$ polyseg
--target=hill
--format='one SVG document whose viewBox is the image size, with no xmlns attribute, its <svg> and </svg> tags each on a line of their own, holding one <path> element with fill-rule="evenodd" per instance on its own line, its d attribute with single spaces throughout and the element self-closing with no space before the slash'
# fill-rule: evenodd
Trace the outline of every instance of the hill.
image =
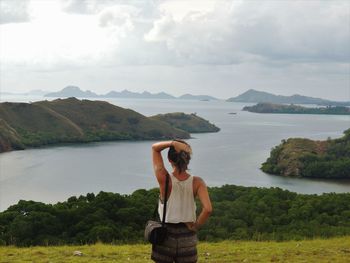
<svg viewBox="0 0 350 263">
<path fill-rule="evenodd" d="M 313 108 L 300 106 L 291 104 L 291 105 L 278 104 L 266 103 L 259 103 L 253 106 L 245 106 L 242 111 L 246 111 L 258 113 L 268 113 L 291 114 L 317 114 L 338 115 L 350 115 L 350 108 L 343 106 L 332 106 Z"/>
<path fill-rule="evenodd" d="M 213 124 L 212 124 L 208 121 L 200 117 L 195 114 L 187 114 L 179 112 L 175 113 L 161 114 L 150 117 L 152 119 L 165 122 L 172 126 L 173 127 L 186 131 L 190 133 L 199 133 L 214 132 L 218 132 L 220 129 Z"/>
<path fill-rule="evenodd" d="M 111 91 L 103 95 L 99 95 L 91 91 L 82 91 L 79 87 L 73 86 L 68 86 L 60 91 L 47 93 L 44 97 L 68 98 L 70 97 L 85 98 L 118 98 L 141 99 L 173 99 L 196 100 L 207 100 L 205 101 L 214 100 L 219 100 L 216 98 L 211 96 L 205 95 L 199 95 L 185 94 L 181 96 L 177 97 L 164 92 L 155 93 L 151 93 L 147 91 L 141 92 L 143 93 L 128 91 L 130 90 L 125 89 L 121 91 Z"/>
<path fill-rule="evenodd" d="M 48 93 L 43 96 L 46 97 L 54 97 L 67 98 L 71 97 L 90 98 L 96 98 L 100 96 L 88 90 L 89 91 L 82 91 L 79 87 L 73 86 L 68 86 L 61 90 L 62 91 Z"/>
<path fill-rule="evenodd" d="M 169 94 L 162 92 L 154 94 L 153 94 L 149 92 L 145 91 L 141 93 L 128 91 L 129 90 L 124 90 L 120 92 L 116 91 L 112 91 L 104 95 L 101 95 L 101 97 L 108 98 L 128 98 L 147 99 L 175 99 L 175 97 Z"/>
<path fill-rule="evenodd" d="M 322 141 L 315 141 L 303 138 L 291 138 L 287 140 L 283 140 L 281 144 L 275 147 L 271 151 L 270 156 L 265 163 L 262 164 L 262 170 L 267 173 L 285 176 L 307 177 L 316 178 L 341 179 L 350 179 L 350 128 L 344 132 L 344 136 L 338 139 Z"/>
<path fill-rule="evenodd" d="M 180 98 L 178 99 L 193 100 L 200 100 L 207 101 L 214 100 L 218 100 L 217 98 L 207 95 L 195 95 L 189 94 L 185 94 L 183 95 L 177 98 Z"/>
<path fill-rule="evenodd" d="M 291 262 L 295 263 L 308 262 L 312 263 L 341 262 L 348 262 L 350 242 L 350 236 L 338 238 L 282 242 L 229 241 L 215 243 L 201 242 L 198 246 L 198 262 L 218 263 L 251 262 Z M 150 256 L 151 246 L 146 244 L 124 245 L 111 245 L 95 244 L 97 245 L 73 246 L 43 247 L 20 248 L 12 247 L 0 247 L 0 262 L 13 262 L 15 257 L 17 262 L 78 262 L 115 262 L 123 263 L 127 262 L 140 263 L 151 263 Z M 74 251 L 81 251 L 83 256 L 73 256 Z"/>
<path fill-rule="evenodd" d="M 146 140 L 150 139 L 183 138 L 185 139 L 190 137 L 188 132 L 172 127 L 168 123 L 146 117 L 132 110 L 121 108 L 103 101 L 99 101 L 79 100 L 75 98 L 69 98 L 67 99 L 59 99 L 52 101 L 43 101 L 32 103 L 0 103 L 0 151 L 6 151 L 14 149 L 22 149 L 26 147 L 34 147 L 51 144 L 77 142 L 105 141 L 116 140 Z"/>
<path fill-rule="evenodd" d="M 16 149 L 21 150 L 19 149 L 24 149 L 24 145 L 20 142 L 20 139 L 18 133 L 11 127 L 7 124 L 7 122 L 2 119 L 0 119 L 0 152 L 3 152 L 8 151 L 12 149 Z"/>
<path fill-rule="evenodd" d="M 236 97 L 229 98 L 227 101 L 232 102 L 240 102 L 261 103 L 265 102 L 270 103 L 295 104 L 312 104 L 323 105 L 344 106 L 350 106 L 350 101 L 339 102 L 335 101 L 325 100 L 325 99 L 309 97 L 296 94 L 291 96 L 276 95 L 266 92 L 259 91 L 251 89 Z"/>
</svg>

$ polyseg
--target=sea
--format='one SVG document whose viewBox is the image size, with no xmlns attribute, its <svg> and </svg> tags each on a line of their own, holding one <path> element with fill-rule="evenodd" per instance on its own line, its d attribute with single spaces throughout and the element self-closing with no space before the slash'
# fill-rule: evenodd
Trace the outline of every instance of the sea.
<svg viewBox="0 0 350 263">
<path fill-rule="evenodd" d="M 350 181 L 290 178 L 266 174 L 260 170 L 261 165 L 269 156 L 271 148 L 279 144 L 283 139 L 299 137 L 320 140 L 341 137 L 344 130 L 350 128 L 350 116 L 328 115 L 259 114 L 242 111 L 243 107 L 252 103 L 237 103 L 222 101 L 212 101 L 149 99 L 95 99 L 104 100 L 118 106 L 134 110 L 146 116 L 150 116 L 162 113 L 178 112 L 193 113 L 208 120 L 220 128 L 218 133 L 191 134 L 192 138 L 188 140 L 193 150 L 189 173 L 203 178 L 207 185 L 211 187 L 232 184 L 242 186 L 267 187 L 276 187 L 303 194 L 319 194 L 333 192 L 339 193 L 350 192 Z M 103 142 L 83 144 L 70 144 L 15 151 L 0 154 L 0 212 L 21 200 L 32 200 L 47 203 L 54 203 L 67 200 L 71 196 L 85 195 L 92 192 L 96 194 L 102 191 L 129 194 L 138 189 L 150 189 L 158 186 L 152 170 L 151 147 L 155 141 L 122 141 L 118 142 Z M 24 102 L 32 102 L 47 99 L 39 96 L 20 96 L 8 95 L 1 97 L 1 101 Z M 163 155 L 164 160 L 167 160 L 165 151 Z M 171 170 L 167 162 L 166 167 Z"/>
</svg>

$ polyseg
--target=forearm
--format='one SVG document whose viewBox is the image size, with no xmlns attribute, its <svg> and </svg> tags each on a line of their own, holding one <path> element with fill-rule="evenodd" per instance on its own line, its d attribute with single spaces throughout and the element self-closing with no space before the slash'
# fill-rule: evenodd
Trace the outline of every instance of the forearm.
<svg viewBox="0 0 350 263">
<path fill-rule="evenodd" d="M 206 209 L 202 209 L 202 210 L 195 223 L 195 228 L 198 229 L 205 224 L 205 223 L 208 219 L 211 213 L 212 212 Z"/>
<path fill-rule="evenodd" d="M 165 149 L 170 147 L 172 145 L 173 141 L 161 141 L 163 142 L 158 142 L 152 145 L 152 150 L 156 152 L 160 152 Z"/>
</svg>

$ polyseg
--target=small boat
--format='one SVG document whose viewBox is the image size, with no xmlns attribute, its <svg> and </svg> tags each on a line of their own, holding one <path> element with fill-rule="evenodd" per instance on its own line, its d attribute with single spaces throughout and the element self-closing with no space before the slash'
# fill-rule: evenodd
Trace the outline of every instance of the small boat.
<svg viewBox="0 0 350 263">
<path fill-rule="evenodd" d="M 236 115 L 238 113 L 234 112 L 229 112 L 228 114 L 232 115 Z"/>
</svg>

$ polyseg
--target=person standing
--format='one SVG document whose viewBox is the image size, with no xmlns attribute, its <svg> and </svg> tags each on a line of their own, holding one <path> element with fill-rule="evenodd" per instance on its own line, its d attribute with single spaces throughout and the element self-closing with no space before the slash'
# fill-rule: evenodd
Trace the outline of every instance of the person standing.
<svg viewBox="0 0 350 263">
<path fill-rule="evenodd" d="M 168 230 L 168 234 L 164 242 L 160 245 L 152 245 L 152 252 L 151 259 L 158 263 L 164 263 L 181 262 L 192 263 L 197 262 L 198 257 L 197 252 L 197 232 L 202 225 L 206 222 L 212 212 L 212 207 L 206 184 L 200 177 L 190 175 L 188 172 L 188 166 L 191 158 L 192 150 L 190 145 L 184 141 L 180 140 L 175 140 L 171 141 L 164 141 L 156 143 L 152 145 L 152 155 L 154 172 L 160 187 L 160 196 L 158 210 L 160 219 L 163 213 L 163 203 L 165 192 L 166 175 L 170 177 L 168 188 L 168 195 L 166 217 L 166 225 Z M 168 160 L 172 167 L 172 171 L 170 175 L 165 167 L 161 153 L 164 149 L 168 149 Z M 196 215 L 196 205 L 195 201 L 196 197 L 200 200 L 202 209 L 198 217 Z"/>
</svg>

